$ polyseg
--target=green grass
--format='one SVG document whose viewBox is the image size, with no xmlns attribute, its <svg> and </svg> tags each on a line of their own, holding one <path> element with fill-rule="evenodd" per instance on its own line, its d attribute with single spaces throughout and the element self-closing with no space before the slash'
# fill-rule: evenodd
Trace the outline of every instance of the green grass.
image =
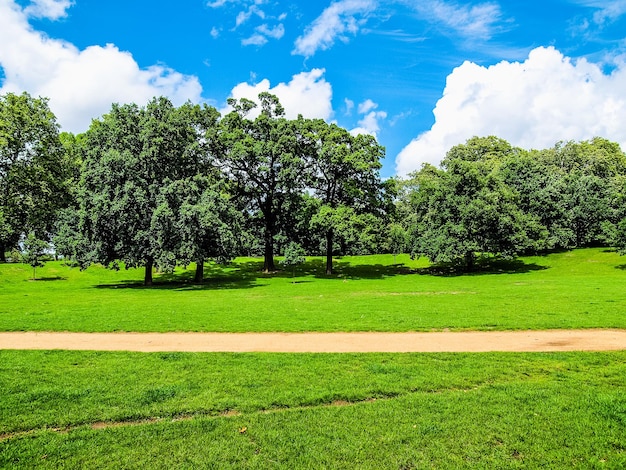
<svg viewBox="0 0 626 470">
<path fill-rule="evenodd" d="M 1 351 L 0 356 L 0 468 L 362 468 L 625 468 L 626 458 L 626 352 L 589 353 L 387 354 L 257 354 L 123 353 L 48 351 Z"/>
<path fill-rule="evenodd" d="M 157 275 L 154 288 L 141 287 L 142 270 L 109 271 L 95 266 L 83 272 L 52 261 L 38 271 L 39 281 L 29 281 L 33 271 L 28 265 L 0 264 L 0 331 L 215 331 L 422 331 L 448 329 L 522 329 L 626 327 L 626 260 L 607 249 L 583 249 L 545 256 L 527 257 L 508 263 L 494 263 L 471 275 L 458 275 L 453 271 L 429 269 L 425 260 L 413 261 L 402 255 L 394 265 L 393 256 L 344 257 L 336 261 L 337 275 L 324 276 L 322 258 L 312 258 L 291 277 L 291 273 L 261 274 L 259 260 L 240 259 L 230 267 L 211 266 L 206 271 L 208 280 L 202 287 L 191 284 L 192 271 L 179 271 L 172 275 Z"/>
<path fill-rule="evenodd" d="M 48 351 L 0 351 L 0 468 L 344 468 L 399 469 L 426 468 L 626 468 L 626 351 L 601 353 L 350 354 L 221 354 Z M 322 259 L 312 257 L 291 279 L 291 273 L 260 274 L 260 260 L 240 259 L 230 267 L 209 266 L 204 286 L 191 284 L 192 270 L 157 276 L 154 288 L 141 287 L 142 270 L 110 271 L 95 266 L 83 272 L 54 262 L 37 271 L 39 281 L 30 281 L 30 265 L 0 264 L 0 331 L 426 331 L 434 329 L 518 329 L 626 327 L 626 260 L 605 249 L 588 249 L 484 265 L 479 272 L 461 276 L 452 269 L 431 269 L 425 262 L 389 256 L 345 257 L 337 260 L 337 275 L 324 276 Z"/>
</svg>

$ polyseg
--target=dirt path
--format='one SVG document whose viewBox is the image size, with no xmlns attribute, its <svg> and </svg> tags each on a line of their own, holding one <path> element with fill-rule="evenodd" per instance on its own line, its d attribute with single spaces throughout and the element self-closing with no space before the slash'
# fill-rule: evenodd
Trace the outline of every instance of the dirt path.
<svg viewBox="0 0 626 470">
<path fill-rule="evenodd" d="M 532 352 L 547 351 L 583 351 L 626 350 L 626 330 L 589 329 L 585 330 L 560 330 L 526 331 L 394 333 L 361 332 L 355 333 L 77 333 L 55 332 L 0 332 L 0 349 L 47 349 L 159 352 L 170 351 L 193 352 L 417 352 L 477 352 L 500 351 Z"/>
</svg>

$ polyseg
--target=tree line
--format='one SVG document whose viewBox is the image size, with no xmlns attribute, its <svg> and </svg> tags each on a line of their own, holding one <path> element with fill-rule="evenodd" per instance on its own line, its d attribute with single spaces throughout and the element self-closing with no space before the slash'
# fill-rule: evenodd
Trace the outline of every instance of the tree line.
<svg viewBox="0 0 626 470">
<path fill-rule="evenodd" d="M 197 267 L 197 280 L 201 280 L 204 260 L 226 261 L 240 254 L 263 255 L 265 272 L 275 271 L 274 256 L 283 252 L 288 243 L 296 243 L 308 253 L 326 253 L 328 274 L 332 272 L 332 255 L 338 250 L 356 253 L 374 251 L 393 204 L 391 183 L 381 181 L 379 173 L 384 150 L 371 135 L 352 136 L 347 130 L 319 119 L 285 119 L 283 108 L 274 94 L 260 93 L 257 103 L 246 99 L 229 101 L 233 111 L 223 116 L 213 107 L 188 103 L 176 108 L 167 98 L 155 98 L 144 106 L 115 104 L 82 135 L 61 134 L 45 99 L 7 94 L 1 101 L 3 115 L 0 146 L 4 171 L 0 175 L 7 197 L 2 197 L 2 253 L 31 236 L 53 242 L 57 253 L 77 261 L 83 267 L 96 262 L 108 266 L 145 267 L 145 283 L 150 285 L 153 267 L 165 270 L 194 262 Z M 33 105 L 46 110 L 46 139 L 23 131 L 43 124 L 21 109 Z M 34 198 L 33 190 L 45 173 L 59 183 L 55 190 Z M 49 225 L 37 216 L 39 204 L 50 217 Z M 29 185 L 16 185 L 17 175 Z M 20 220 L 4 215 L 22 213 Z M 42 159 L 50 164 L 39 169 Z M 33 208 L 24 203 L 33 200 Z"/>
<path fill-rule="evenodd" d="M 371 135 L 354 135 L 337 125 L 317 119 L 287 119 L 277 96 L 261 92 L 257 101 L 229 99 L 232 111 L 223 116 L 213 107 L 188 103 L 176 108 L 166 97 L 155 98 L 145 105 L 115 104 L 83 134 L 61 133 L 45 98 L 8 94 L 0 97 L 0 260 L 5 261 L 7 252 L 20 248 L 34 266 L 49 242 L 57 253 L 85 267 L 95 262 L 110 267 L 145 267 L 145 284 L 151 284 L 153 268 L 168 271 L 179 265 L 196 264 L 196 281 L 201 282 L 206 260 L 225 262 L 239 255 L 261 255 L 267 272 L 276 270 L 274 256 L 286 252 L 326 256 L 326 273 L 332 273 L 332 255 L 390 252 L 426 256 L 434 263 L 455 263 L 472 270 L 479 255 L 511 257 L 524 253 L 602 244 L 626 247 L 626 215 L 624 207 L 626 157 L 617 144 L 598 137 L 586 142 L 557 143 L 552 149 L 525 151 L 497 137 L 476 137 L 450 149 L 439 168 L 429 165 L 403 179 L 380 179 L 380 167 L 386 151 Z"/>
<path fill-rule="evenodd" d="M 619 145 L 599 137 L 583 142 L 560 142 L 550 149 L 526 151 L 512 146 L 505 140 L 492 136 L 472 138 L 450 149 L 441 164 L 441 168 L 425 165 L 402 183 L 402 194 L 398 201 L 397 216 L 406 231 L 407 248 L 415 255 L 426 256 L 435 263 L 459 263 L 472 270 L 477 255 L 486 254 L 510 258 L 523 253 L 533 253 L 601 245 L 615 245 L 623 251 L 626 247 L 626 157 Z"/>
</svg>

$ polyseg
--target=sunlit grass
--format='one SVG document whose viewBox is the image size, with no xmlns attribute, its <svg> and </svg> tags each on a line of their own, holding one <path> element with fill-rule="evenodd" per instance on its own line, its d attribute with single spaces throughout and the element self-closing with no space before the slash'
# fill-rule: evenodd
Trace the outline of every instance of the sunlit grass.
<svg viewBox="0 0 626 470">
<path fill-rule="evenodd" d="M 0 406 L 0 467 L 5 468 L 406 468 L 622 468 L 626 463 L 626 352 L 598 353 L 376 354 L 229 354 L 0 351 L 2 400 Z"/>
<path fill-rule="evenodd" d="M 156 275 L 156 286 L 145 288 L 141 285 L 142 269 L 111 271 L 95 266 L 83 271 L 53 261 L 38 270 L 39 281 L 29 281 L 32 273 L 28 265 L 0 264 L 0 330 L 114 331 L 421 331 L 448 329 L 522 329 L 626 327 L 626 260 L 608 249 L 583 249 L 545 256 L 527 257 L 511 262 L 492 263 L 476 273 L 461 274 L 445 269 L 430 270 L 424 260 L 413 261 L 403 254 L 394 265 L 392 255 L 345 257 L 336 260 L 336 274 L 325 277 L 323 259 L 312 258 L 296 271 L 295 279 L 290 273 L 261 274 L 259 259 L 239 259 L 231 266 L 208 266 L 205 285 L 198 286 L 191 283 L 192 271 L 178 271 L 172 275 Z"/>
</svg>

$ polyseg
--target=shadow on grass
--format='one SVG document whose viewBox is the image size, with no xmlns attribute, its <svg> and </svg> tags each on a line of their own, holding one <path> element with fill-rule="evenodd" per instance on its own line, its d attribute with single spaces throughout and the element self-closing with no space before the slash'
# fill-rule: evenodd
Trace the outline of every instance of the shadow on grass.
<svg viewBox="0 0 626 470">
<path fill-rule="evenodd" d="M 615 269 L 626 271 L 626 264 L 623 264 L 615 266 Z"/>
<path fill-rule="evenodd" d="M 316 279 L 356 280 L 363 279 L 373 280 L 396 276 L 411 275 L 456 276 L 474 276 L 478 275 L 523 273 L 548 269 L 547 267 L 531 263 L 525 263 L 521 260 L 479 259 L 473 271 L 467 272 L 465 267 L 453 264 L 440 264 L 424 268 L 412 269 L 402 263 L 389 265 L 375 264 L 352 264 L 337 257 L 333 263 L 333 274 L 325 274 L 326 264 L 325 259 L 312 259 L 295 268 L 295 278 L 293 269 L 275 271 L 268 273 L 263 272 L 263 261 L 236 262 L 228 265 L 206 263 L 204 273 L 204 280 L 201 284 L 195 283 L 193 270 L 157 274 L 151 286 L 144 286 L 142 280 L 124 280 L 116 283 L 95 285 L 96 288 L 109 289 L 166 289 L 182 291 L 236 289 L 250 289 L 265 286 L 263 279 L 284 279 L 294 284 L 302 284 L 314 281 L 300 279 L 304 277 L 312 277 Z"/>
<path fill-rule="evenodd" d="M 495 258 L 488 258 L 484 259 L 479 259 L 473 269 L 469 272 L 466 266 L 452 263 L 442 263 L 424 268 L 419 268 L 416 272 L 423 275 L 428 275 L 448 277 L 463 276 L 471 276 L 501 274 L 518 274 L 545 270 L 550 268 L 534 263 L 526 263 L 520 259 L 507 260 Z"/>
<path fill-rule="evenodd" d="M 29 281 L 33 281 L 37 282 L 44 281 L 44 282 L 49 281 L 64 281 L 68 279 L 66 277 L 56 276 L 54 277 L 37 277 L 34 279 L 29 279 Z"/>
</svg>

